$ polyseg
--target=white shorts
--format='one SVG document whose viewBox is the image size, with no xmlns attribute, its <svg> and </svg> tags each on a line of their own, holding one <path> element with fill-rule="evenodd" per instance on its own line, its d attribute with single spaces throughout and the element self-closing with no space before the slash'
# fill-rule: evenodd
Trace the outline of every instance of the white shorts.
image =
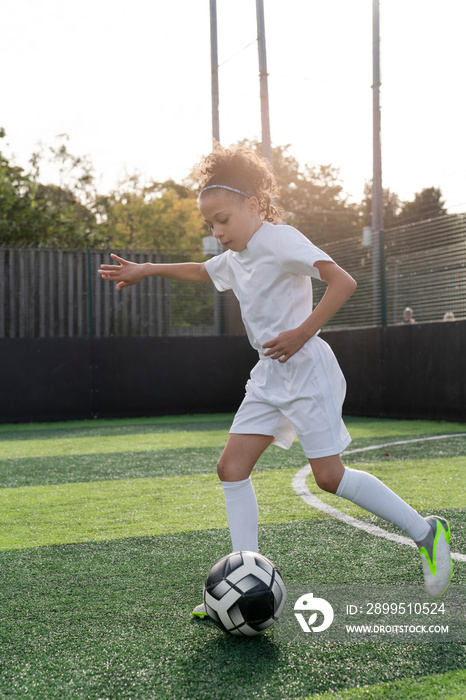
<svg viewBox="0 0 466 700">
<path fill-rule="evenodd" d="M 288 450 L 297 436 L 307 458 L 316 458 L 340 454 L 350 443 L 351 439 L 342 418 L 342 406 L 346 391 L 346 382 L 333 352 L 327 343 L 315 335 L 301 350 L 284 363 L 264 357 L 255 366 L 246 385 L 246 395 L 235 416 L 230 432 L 236 434 L 257 434 L 274 436 L 274 443 Z"/>
</svg>

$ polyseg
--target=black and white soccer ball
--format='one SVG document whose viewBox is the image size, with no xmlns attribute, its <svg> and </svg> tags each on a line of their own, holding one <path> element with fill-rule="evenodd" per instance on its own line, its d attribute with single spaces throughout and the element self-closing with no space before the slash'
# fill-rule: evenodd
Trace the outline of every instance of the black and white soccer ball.
<svg viewBox="0 0 466 700">
<path fill-rule="evenodd" d="M 280 572 L 272 562 L 258 553 L 247 551 L 238 551 L 225 556 L 214 564 L 208 574 L 204 584 L 204 604 L 209 617 L 223 630 L 235 636 L 256 636 L 276 622 L 282 613 L 286 598 L 286 589 Z"/>
</svg>

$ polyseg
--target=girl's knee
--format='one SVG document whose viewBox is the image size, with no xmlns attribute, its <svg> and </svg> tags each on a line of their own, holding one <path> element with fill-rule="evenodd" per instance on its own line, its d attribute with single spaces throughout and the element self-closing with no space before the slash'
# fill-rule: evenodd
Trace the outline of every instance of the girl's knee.
<svg viewBox="0 0 466 700">
<path fill-rule="evenodd" d="M 345 468 L 342 463 L 340 458 L 337 454 L 336 456 L 313 459 L 309 461 L 311 465 L 316 483 L 318 487 L 327 492 L 335 494 L 343 476 Z"/>
<path fill-rule="evenodd" d="M 238 477 L 238 471 L 237 466 L 232 460 L 222 456 L 219 460 L 217 464 L 217 475 L 221 481 L 235 481 L 240 479 L 242 477 Z"/>
<path fill-rule="evenodd" d="M 229 473 L 228 464 L 229 463 L 225 460 L 220 459 L 217 464 L 217 474 L 220 480 L 223 481 L 228 481 L 229 479 L 227 478 Z"/>
<path fill-rule="evenodd" d="M 315 480 L 318 487 L 324 491 L 335 494 L 338 488 L 341 479 L 339 477 L 337 478 L 332 474 L 319 474 L 321 475 L 315 476 Z"/>
<path fill-rule="evenodd" d="M 227 443 L 219 459 L 217 467 L 217 473 L 221 481 L 240 481 L 248 478 L 257 461 L 264 451 L 273 441 L 274 437 L 257 434 L 236 434 L 230 433 Z"/>
<path fill-rule="evenodd" d="M 248 469 L 241 461 L 237 462 L 236 460 L 222 456 L 217 463 L 217 474 L 220 480 L 220 481 L 231 482 L 240 481 L 246 479 L 250 476 L 251 469 Z"/>
</svg>

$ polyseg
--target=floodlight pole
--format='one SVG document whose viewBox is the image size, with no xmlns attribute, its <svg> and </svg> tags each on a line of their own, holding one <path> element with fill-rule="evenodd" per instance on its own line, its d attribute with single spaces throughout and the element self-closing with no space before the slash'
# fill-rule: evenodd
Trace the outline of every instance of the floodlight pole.
<svg viewBox="0 0 466 700">
<path fill-rule="evenodd" d="M 258 46 L 259 64 L 260 86 L 261 114 L 262 144 L 262 156 L 268 160 L 272 166 L 273 159 L 270 130 L 269 108 L 268 85 L 268 78 L 266 52 L 265 27 L 264 9 L 263 0 L 256 0 L 257 30 Z"/>
<path fill-rule="evenodd" d="M 383 218 L 383 199 L 382 176 L 381 141 L 380 89 L 381 84 L 380 71 L 380 23 L 379 0 L 373 0 L 373 83 L 372 87 L 373 93 L 373 171 L 372 194 L 372 242 L 373 286 L 373 313 L 375 324 L 380 320 L 382 325 L 386 325 L 385 264 Z M 377 309 L 380 302 L 380 317 Z"/>
<path fill-rule="evenodd" d="M 210 30 L 211 52 L 211 73 L 212 129 L 212 137 L 216 142 L 220 143 L 219 108 L 219 87 L 217 21 L 217 11 L 216 0 L 210 0 Z M 214 287 L 213 296 L 214 314 L 214 326 L 218 335 L 222 335 L 223 302 L 220 292 Z M 211 236 L 205 238 L 204 245 L 204 255 L 218 255 L 221 251 L 221 247 L 216 239 Z"/>
<path fill-rule="evenodd" d="M 211 47 L 211 82 L 212 104 L 212 137 L 218 142 L 220 142 L 219 111 L 219 91 L 218 68 L 218 52 L 217 29 L 217 13 L 216 0 L 210 0 L 210 25 Z"/>
</svg>

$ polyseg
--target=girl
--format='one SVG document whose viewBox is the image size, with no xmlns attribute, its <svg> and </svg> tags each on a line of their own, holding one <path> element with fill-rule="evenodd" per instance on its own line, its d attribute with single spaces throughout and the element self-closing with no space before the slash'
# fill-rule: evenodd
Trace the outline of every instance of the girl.
<svg viewBox="0 0 466 700">
<path fill-rule="evenodd" d="M 260 356 L 246 386 L 246 395 L 234 419 L 226 445 L 218 463 L 217 471 L 223 487 L 233 551 L 243 550 L 258 551 L 258 507 L 250 476 L 258 459 L 269 445 L 275 444 L 288 449 L 297 435 L 320 488 L 347 499 L 397 526 L 417 543 L 421 556 L 426 588 L 431 597 L 438 597 L 446 590 L 452 575 L 450 552 L 450 527 L 447 521 L 435 516 L 424 518 L 375 477 L 368 473 L 344 467 L 339 455 L 351 441 L 341 416 L 346 384 L 333 352 L 318 335 L 320 330 L 354 292 L 356 284 L 353 278 L 298 231 L 290 226 L 274 223 L 280 213 L 275 203 L 276 183 L 265 162 L 247 149 L 226 149 L 219 146 L 196 168 L 201 188 L 199 200 L 200 211 L 213 234 L 226 249 L 223 253 L 203 263 L 157 264 L 136 264 L 113 255 L 116 265 L 101 265 L 100 273 L 103 279 L 117 282 L 118 291 L 153 274 L 178 280 L 204 281 L 212 280 L 219 291 L 233 290 L 239 301 L 248 338 Z M 323 280 L 328 285 L 323 297 L 313 310 L 311 277 Z M 196 615 L 206 615 L 201 604 L 192 612 Z"/>
</svg>

